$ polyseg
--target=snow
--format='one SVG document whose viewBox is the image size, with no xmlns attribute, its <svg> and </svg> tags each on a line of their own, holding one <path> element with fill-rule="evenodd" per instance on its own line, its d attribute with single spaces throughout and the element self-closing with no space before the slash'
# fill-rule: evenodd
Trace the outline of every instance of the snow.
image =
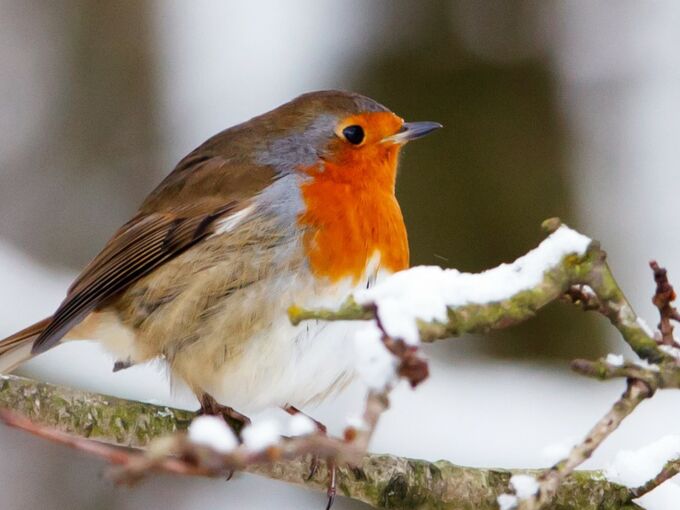
<svg viewBox="0 0 680 510">
<path fill-rule="evenodd" d="M 348 426 L 353 428 L 357 430 L 368 430 L 369 426 L 366 422 L 362 416 L 353 415 L 346 418 L 346 422 Z"/>
<path fill-rule="evenodd" d="M 624 363 L 624 359 L 623 355 L 609 353 L 606 358 L 606 362 L 610 365 L 617 367 L 622 367 Z"/>
<path fill-rule="evenodd" d="M 516 508 L 519 502 L 517 496 L 509 494 L 502 494 L 497 497 L 497 501 L 499 505 L 499 510 L 512 510 Z"/>
<path fill-rule="evenodd" d="M 527 499 L 536 494 L 539 489 L 539 485 L 535 478 L 529 475 L 518 474 L 511 476 L 510 483 L 516 494 L 502 494 L 497 497 L 497 501 L 499 505 L 499 510 L 512 510 L 518 507 L 520 499 Z"/>
<path fill-rule="evenodd" d="M 666 482 L 661 485 L 649 493 L 640 498 L 635 499 L 634 501 L 647 510 L 667 510 L 677 508 L 678 502 L 680 499 L 680 486 L 672 482 Z"/>
<path fill-rule="evenodd" d="M 392 353 L 388 351 L 382 341 L 382 332 L 373 321 L 356 332 L 354 344 L 357 358 L 356 367 L 359 376 L 368 387 L 375 390 L 381 390 L 393 383 L 396 379 L 396 371 L 398 360 Z"/>
<path fill-rule="evenodd" d="M 528 499 L 537 493 L 539 489 L 539 485 L 534 476 L 522 474 L 512 475 L 510 480 L 510 484 L 515 490 L 517 497 L 521 499 Z"/>
<path fill-rule="evenodd" d="M 660 370 L 659 366 L 656 364 L 650 363 L 645 359 L 640 359 L 634 362 L 635 365 L 641 368 L 655 372 L 659 372 Z"/>
<path fill-rule="evenodd" d="M 655 332 L 647 323 L 643 318 L 639 317 L 636 320 L 636 322 L 641 329 L 651 338 L 655 338 Z"/>
<path fill-rule="evenodd" d="M 659 349 L 663 351 L 665 353 L 673 357 L 677 360 L 680 360 L 680 350 L 676 347 L 669 345 L 659 345 Z"/>
<path fill-rule="evenodd" d="M 434 266 L 418 266 L 392 275 L 374 287 L 356 292 L 354 298 L 360 305 L 377 304 L 378 316 L 386 332 L 392 337 L 402 339 L 411 344 L 417 344 L 419 340 L 417 320 L 447 322 L 447 308 L 472 304 L 483 304 L 502 301 L 520 292 L 536 286 L 541 282 L 546 271 L 556 266 L 568 254 L 583 255 L 591 242 L 589 238 L 565 226 L 561 226 L 536 248 L 510 264 L 504 264 L 481 273 L 462 273 L 454 269 L 444 269 Z"/>
<path fill-rule="evenodd" d="M 188 437 L 191 442 L 198 445 L 207 446 L 220 453 L 228 453 L 238 446 L 238 441 L 235 435 L 231 429 L 222 418 L 215 416 L 199 416 L 193 420 L 188 429 Z"/>
<path fill-rule="evenodd" d="M 280 439 L 280 426 L 278 422 L 272 419 L 267 419 L 255 422 L 243 429 L 242 434 L 243 444 L 249 449 L 255 451 L 259 451 L 277 443 Z"/>
<path fill-rule="evenodd" d="M 287 434 L 292 437 L 297 436 L 302 436 L 315 433 L 318 429 L 316 423 L 309 417 L 299 412 L 291 417 L 287 425 Z"/>
<path fill-rule="evenodd" d="M 668 435 L 650 444 L 636 450 L 622 450 L 617 453 L 613 461 L 605 470 L 605 475 L 612 481 L 620 483 L 629 487 L 636 487 L 641 485 L 658 474 L 666 462 L 680 456 L 680 435 Z"/>
<path fill-rule="evenodd" d="M 605 470 L 605 475 L 610 481 L 617 482 L 632 488 L 643 484 L 657 475 L 661 470 L 667 461 L 680 457 L 680 435 L 668 435 L 650 444 L 636 450 L 623 450 L 618 452 L 613 461 Z M 650 509 L 656 509 L 675 508 L 680 498 L 680 487 L 675 483 L 668 481 L 636 501 L 644 507 Z"/>
<path fill-rule="evenodd" d="M 597 297 L 597 296 L 595 292 L 589 285 L 581 285 L 580 288 L 581 291 L 586 297 L 591 298 Z"/>
</svg>

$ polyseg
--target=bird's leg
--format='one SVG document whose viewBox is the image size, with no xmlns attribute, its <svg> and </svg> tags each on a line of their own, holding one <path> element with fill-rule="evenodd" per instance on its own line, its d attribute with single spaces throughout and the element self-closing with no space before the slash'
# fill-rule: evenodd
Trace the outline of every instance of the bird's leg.
<svg viewBox="0 0 680 510">
<path fill-rule="evenodd" d="M 283 408 L 283 410 L 292 416 L 300 414 L 308 418 L 313 421 L 319 432 L 323 435 L 327 435 L 327 427 L 322 423 L 295 407 L 287 403 Z"/>
<path fill-rule="evenodd" d="M 234 432 L 240 440 L 241 438 L 241 432 L 245 426 L 249 425 L 251 421 L 248 417 L 242 414 L 230 407 L 221 405 L 210 395 L 206 393 L 202 393 L 198 398 L 201 406 L 198 412 L 199 415 L 208 415 L 221 416 Z"/>
<path fill-rule="evenodd" d="M 334 461 L 327 461 L 328 473 L 328 477 L 329 481 L 327 489 L 328 502 L 326 510 L 330 509 L 334 501 L 337 489 L 336 472 L 336 466 Z M 303 412 L 294 406 L 288 404 L 282 407 L 284 411 L 291 415 L 302 414 L 313 421 L 319 433 L 323 435 L 327 435 L 327 427 L 322 423 Z M 308 481 L 315 475 L 318 470 L 320 462 L 318 455 L 313 454 L 310 466 L 310 470 L 307 479 Z"/>
</svg>

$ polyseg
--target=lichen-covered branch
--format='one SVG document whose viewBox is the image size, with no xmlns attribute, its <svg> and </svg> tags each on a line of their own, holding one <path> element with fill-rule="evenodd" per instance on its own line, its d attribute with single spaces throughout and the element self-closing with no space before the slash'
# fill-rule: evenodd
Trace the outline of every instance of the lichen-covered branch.
<svg viewBox="0 0 680 510">
<path fill-rule="evenodd" d="M 12 376 L 0 376 L 0 407 L 16 409 L 30 418 L 24 422 L 11 423 L 14 412 L 3 415 L 10 423 L 47 438 L 80 449 L 74 442 L 87 444 L 88 452 L 121 466 L 141 468 L 144 472 L 146 466 L 133 463 L 148 462 L 150 457 L 134 450 L 112 447 L 108 445 L 148 447 L 153 440 L 187 427 L 193 413 L 166 407 L 129 401 Z M 457 509 L 472 508 L 483 510 L 497 509 L 496 497 L 505 491 L 514 471 L 497 469 L 481 469 L 458 466 L 446 461 L 431 462 L 388 455 L 366 454 L 354 467 L 340 465 L 337 472 L 339 493 L 379 508 Z M 629 489 L 604 480 L 600 473 L 583 471 L 567 478 L 557 491 L 555 503 L 564 509 L 637 509 Z M 308 481 L 309 457 L 302 457 L 291 460 L 263 462 L 246 467 L 247 471 L 321 491 L 327 488 L 327 470 L 321 469 Z M 157 469 L 180 474 L 213 476 L 224 475 L 224 463 L 218 463 L 213 471 L 203 464 L 191 471 L 171 457 L 165 456 L 165 447 L 158 443 L 151 447 L 152 452 L 162 451 L 163 464 Z M 96 438 L 98 442 L 81 438 Z"/>
<path fill-rule="evenodd" d="M 31 380 L 9 375 L 0 375 L 0 408 L 11 409 L 30 419 L 64 432 L 102 441 L 134 447 L 144 447 L 152 439 L 186 429 L 194 416 L 193 412 L 121 399 Z"/>
</svg>

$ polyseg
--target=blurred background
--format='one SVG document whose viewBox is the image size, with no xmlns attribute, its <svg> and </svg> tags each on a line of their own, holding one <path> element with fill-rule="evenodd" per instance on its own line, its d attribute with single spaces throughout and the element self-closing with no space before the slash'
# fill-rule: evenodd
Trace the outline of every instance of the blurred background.
<svg viewBox="0 0 680 510">
<path fill-rule="evenodd" d="M 117 2 L 0 0 L 0 338 L 52 312 L 71 280 L 179 158 L 219 130 L 270 109 L 305 91 L 328 88 L 350 89 L 375 98 L 409 120 L 436 120 L 447 128 L 405 150 L 397 191 L 409 230 L 413 264 L 434 264 L 475 272 L 518 257 L 541 241 L 540 221 L 554 215 L 603 243 L 616 276 L 637 310 L 653 324 L 651 257 L 668 267 L 671 278 L 680 286 L 680 233 L 674 226 L 680 167 L 680 3 L 670 0 L 554 1 L 432 0 L 425 2 L 384 0 L 200 1 L 163 0 Z M 557 304 L 524 325 L 508 331 L 448 341 L 426 348 L 432 360 L 432 378 L 415 392 L 400 387 L 378 431 L 372 450 L 478 466 L 539 467 L 554 461 L 560 447 L 580 438 L 622 390 L 621 382 L 603 384 L 579 378 L 568 371 L 569 359 L 628 351 L 600 319 Z M 0 507 L 12 509 L 261 508 L 323 508 L 324 496 L 249 475 L 229 481 L 157 477 L 131 489 L 113 487 L 101 462 L 0 427 Z M 127 397 L 197 407 L 186 395 L 171 393 L 161 367 L 138 367 L 112 375 L 110 358 L 92 344 L 63 345 L 23 367 L 23 375 Z M 604 466 L 620 448 L 636 448 L 674 430 L 680 418 L 680 396 L 669 392 L 642 406 L 598 452 L 588 466 Z M 341 398 L 309 412 L 337 429 L 360 407 L 364 388 L 354 387 Z M 367 508 L 340 498 L 335 509 Z"/>
</svg>

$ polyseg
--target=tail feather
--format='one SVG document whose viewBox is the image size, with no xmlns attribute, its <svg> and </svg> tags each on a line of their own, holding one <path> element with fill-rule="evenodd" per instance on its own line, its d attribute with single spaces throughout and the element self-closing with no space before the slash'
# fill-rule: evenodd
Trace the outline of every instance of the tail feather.
<svg viewBox="0 0 680 510">
<path fill-rule="evenodd" d="M 51 317 L 48 317 L 0 341 L 0 373 L 10 373 L 21 364 L 33 357 L 31 351 L 32 345 L 35 340 L 51 321 Z"/>
</svg>

